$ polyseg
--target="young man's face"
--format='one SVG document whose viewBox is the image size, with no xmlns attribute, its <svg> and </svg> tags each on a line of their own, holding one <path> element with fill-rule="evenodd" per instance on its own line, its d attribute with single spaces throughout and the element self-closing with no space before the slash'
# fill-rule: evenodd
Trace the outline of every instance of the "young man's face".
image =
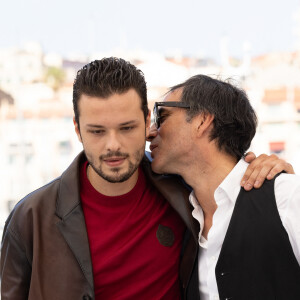
<svg viewBox="0 0 300 300">
<path fill-rule="evenodd" d="M 193 135 L 192 124 L 187 121 L 186 109 L 177 107 L 165 107 L 159 107 L 161 119 L 160 128 L 155 133 L 151 142 L 150 149 L 153 160 L 151 165 L 154 172 L 161 173 L 168 173 L 181 174 L 182 167 L 186 164 L 184 162 L 188 157 L 189 152 L 193 147 Z M 175 90 L 175 91 L 167 95 L 164 101 L 168 102 L 174 102 L 172 101 L 180 102 L 181 94 L 181 90 Z M 156 130 L 152 124 L 151 131 Z"/>
<path fill-rule="evenodd" d="M 75 129 L 79 139 L 83 145 L 85 153 L 90 164 L 96 173 L 105 180 L 109 182 L 123 182 L 130 178 L 136 172 L 144 154 L 145 146 L 145 134 L 148 129 L 150 122 L 150 115 L 147 119 L 146 124 L 141 106 L 141 100 L 135 89 L 131 89 L 123 94 L 114 94 L 107 98 L 94 97 L 82 95 L 79 100 L 79 120 L 80 128 L 74 120 Z"/>
</svg>

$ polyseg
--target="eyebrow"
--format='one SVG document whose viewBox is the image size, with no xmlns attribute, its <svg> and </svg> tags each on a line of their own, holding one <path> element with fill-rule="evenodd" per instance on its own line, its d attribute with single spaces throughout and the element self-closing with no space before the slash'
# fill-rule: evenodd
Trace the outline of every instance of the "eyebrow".
<svg viewBox="0 0 300 300">
<path fill-rule="evenodd" d="M 166 107 L 161 107 L 159 110 L 159 114 L 166 113 L 171 113 L 171 111 L 170 110 L 165 108 Z"/>
<path fill-rule="evenodd" d="M 138 123 L 137 122 L 137 120 L 132 120 L 119 124 L 120 126 L 131 125 Z"/>
<path fill-rule="evenodd" d="M 104 126 L 95 124 L 86 124 L 86 127 L 99 128 L 104 128 Z"/>
<path fill-rule="evenodd" d="M 128 121 L 118 124 L 120 126 L 133 125 L 137 123 L 137 121 L 135 120 L 132 120 Z M 89 127 L 98 128 L 105 128 L 105 126 L 96 124 L 88 124 L 85 126 Z"/>
</svg>

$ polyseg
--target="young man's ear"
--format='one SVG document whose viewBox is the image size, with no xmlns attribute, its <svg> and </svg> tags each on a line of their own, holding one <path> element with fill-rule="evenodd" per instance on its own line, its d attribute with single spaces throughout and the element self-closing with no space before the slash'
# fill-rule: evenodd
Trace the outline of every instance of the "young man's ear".
<svg viewBox="0 0 300 300">
<path fill-rule="evenodd" d="M 75 115 L 73 118 L 73 122 L 75 130 L 76 133 L 79 141 L 79 142 L 83 143 L 82 142 L 80 131 L 79 126 L 75 119 Z"/>
</svg>

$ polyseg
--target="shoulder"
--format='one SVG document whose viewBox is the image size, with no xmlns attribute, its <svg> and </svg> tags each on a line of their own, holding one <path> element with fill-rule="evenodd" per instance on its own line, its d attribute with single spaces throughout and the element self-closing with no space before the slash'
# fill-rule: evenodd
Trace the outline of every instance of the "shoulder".
<svg viewBox="0 0 300 300">
<path fill-rule="evenodd" d="M 12 211 L 8 217 L 6 223 L 6 227 L 14 232 L 17 232 L 17 228 L 21 228 L 27 223 L 31 223 L 33 218 L 37 214 L 43 214 L 42 211 L 51 210 L 55 210 L 55 202 L 57 194 L 60 181 L 60 177 L 32 192 L 26 196 L 17 203 Z"/>
<path fill-rule="evenodd" d="M 277 206 L 281 217 L 285 214 L 286 211 L 291 209 L 292 207 L 300 211 L 300 176 L 292 174 L 287 174 L 283 173 L 275 179 L 274 189 Z"/>
<path fill-rule="evenodd" d="M 31 253 L 32 244 L 35 237 L 39 236 L 44 228 L 48 228 L 51 223 L 55 222 L 55 204 L 60 178 L 58 178 L 46 185 L 32 192 L 18 202 L 6 220 L 3 232 L 2 241 L 2 247 L 13 247 L 17 253 L 25 252 Z"/>
<path fill-rule="evenodd" d="M 80 166 L 85 159 L 83 152 L 81 152 L 73 161 L 67 169 L 60 176 L 48 183 L 32 192 L 19 201 L 12 212 L 12 214 L 20 213 L 24 213 L 29 210 L 38 209 L 47 209 L 53 200 L 54 200 L 58 197 L 62 190 L 69 189 L 68 192 L 69 192 L 75 189 L 75 185 L 78 186 L 79 170 Z M 55 207 L 55 200 L 54 205 Z"/>
<path fill-rule="evenodd" d="M 147 177 L 147 179 L 151 181 L 154 185 L 158 184 L 159 187 L 161 183 L 165 183 L 167 182 L 173 186 L 175 190 L 177 186 L 180 190 L 182 188 L 188 190 L 190 193 L 192 189 L 190 186 L 186 184 L 182 177 L 178 175 L 174 174 L 158 174 L 152 171 L 151 166 L 152 159 L 151 156 L 150 152 L 146 151 L 141 164 L 144 171 Z"/>
<path fill-rule="evenodd" d="M 293 174 L 281 173 L 279 177 L 278 175 L 275 180 L 275 185 L 277 186 L 282 185 L 299 186 L 300 184 L 300 176 L 298 175 Z"/>
<path fill-rule="evenodd" d="M 58 203 L 58 199 L 63 198 L 63 200 L 74 199 L 73 194 L 69 197 L 65 197 L 63 193 L 70 195 L 70 191 L 74 190 L 74 194 L 78 194 L 77 190 L 78 166 L 81 160 L 82 154 L 80 154 L 63 173 L 62 175 L 27 195 L 18 202 L 10 214 L 6 222 L 6 228 L 14 232 L 23 231 L 24 227 L 31 226 L 35 222 L 39 224 L 47 221 L 56 216 L 56 214 Z"/>
<path fill-rule="evenodd" d="M 289 174 L 283 173 L 279 175 L 281 176 L 276 177 L 275 182 L 275 193 L 283 197 L 284 195 L 289 196 L 299 191 L 300 187 L 300 176 L 293 174 Z"/>
<path fill-rule="evenodd" d="M 22 211 L 30 209 L 37 208 L 41 205 L 43 201 L 48 201 L 48 199 L 56 195 L 58 190 L 61 178 L 62 177 L 59 177 L 39 188 L 33 191 L 29 194 L 27 195 L 17 203 L 14 209 L 14 211 Z"/>
</svg>

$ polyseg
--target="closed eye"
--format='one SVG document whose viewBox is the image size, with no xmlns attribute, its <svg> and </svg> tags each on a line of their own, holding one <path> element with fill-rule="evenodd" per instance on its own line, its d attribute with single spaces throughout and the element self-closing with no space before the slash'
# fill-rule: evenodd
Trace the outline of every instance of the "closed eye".
<svg viewBox="0 0 300 300">
<path fill-rule="evenodd" d="M 166 120 L 169 115 L 168 114 L 164 114 L 159 117 L 161 125 L 165 120 Z"/>
<path fill-rule="evenodd" d="M 125 126 L 120 128 L 122 129 L 120 130 L 125 131 L 129 131 L 135 128 L 135 126 Z"/>
<path fill-rule="evenodd" d="M 101 129 L 93 129 L 95 130 L 90 129 L 90 130 L 87 131 L 95 135 L 101 135 L 105 133 L 105 130 Z"/>
</svg>

